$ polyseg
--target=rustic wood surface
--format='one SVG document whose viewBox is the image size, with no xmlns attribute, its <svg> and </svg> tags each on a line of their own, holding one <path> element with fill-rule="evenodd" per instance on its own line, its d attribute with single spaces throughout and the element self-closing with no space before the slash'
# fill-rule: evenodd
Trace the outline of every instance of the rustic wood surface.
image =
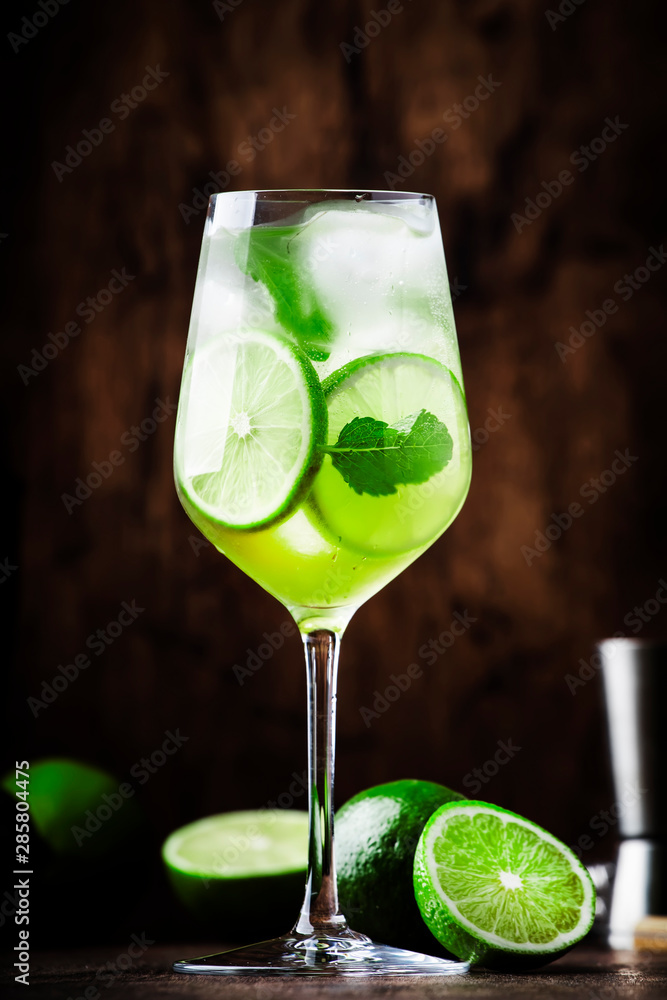
<svg viewBox="0 0 667 1000">
<path fill-rule="evenodd" d="M 16 632 L 16 756 L 69 755 L 106 767 L 121 781 L 177 727 L 188 742 L 136 791 L 158 838 L 185 822 L 218 810 L 259 807 L 286 792 L 305 764 L 305 688 L 299 641 L 294 635 L 241 687 L 233 669 L 286 621 L 286 611 L 198 537 L 179 506 L 172 483 L 173 415 L 131 450 L 132 428 L 177 396 L 203 219 L 196 193 L 234 159 L 242 166 L 226 187 L 378 186 L 438 128 L 448 135 L 402 185 L 437 195 L 448 260 L 476 450 L 472 487 L 464 509 L 444 538 L 357 614 L 344 639 L 340 684 L 337 801 L 373 783 L 414 775 L 473 791 L 472 770 L 486 767 L 479 795 L 530 816 L 571 843 L 588 836 L 584 860 L 612 854 L 614 823 L 591 835 L 591 820 L 614 803 L 606 766 L 598 672 L 588 665 L 582 685 L 568 688 L 599 636 L 632 629 L 623 619 L 654 596 L 667 569 L 664 526 L 664 274 L 654 274 L 624 301 L 613 285 L 640 266 L 665 235 L 662 42 L 652 17 L 658 6 L 589 1 L 552 26 L 538 0 L 410 3 L 356 54 L 342 51 L 376 9 L 368 2 L 246 1 L 219 15 L 209 0 L 120 0 L 113 4 L 68 4 L 17 53 L 5 46 L 11 152 L 5 158 L 7 204 L 0 252 L 7 281 L 3 431 L 10 440 L 8 502 L 18 534 L 5 553 L 16 569 L 2 593 Z M 87 637 L 116 619 L 124 601 L 145 609 L 37 718 L 28 703 L 86 648 Z M 360 715 L 412 661 L 424 666 L 424 675 L 367 726 Z M 529 565 L 520 550 L 578 500 L 586 512 Z M 610 296 L 619 310 L 563 361 L 555 350 Z M 62 498 L 116 450 L 124 462 L 69 514 Z M 83 331 L 26 383 L 17 370 L 76 319 Z M 519 233 L 511 220 L 566 168 L 575 179 Z M 476 621 L 432 666 L 418 650 L 447 630 L 456 612 Z M 77 305 L 107 286 L 113 269 L 135 276 L 88 324 Z M 602 133 L 607 117 L 628 126 L 581 172 L 570 156 Z M 627 449 L 638 459 L 590 504 L 580 491 Z M 53 167 L 105 117 L 115 126 L 69 173 Z M 149 67 L 169 74 L 123 117 L 113 103 L 141 83 Z M 295 116 L 252 159 L 248 139 L 267 127 L 276 110 Z M 663 605 L 640 626 L 642 637 L 665 632 Z M 485 438 L 484 422 L 499 408 L 508 418 Z M 497 769 L 498 740 L 520 748 Z M 480 76 L 496 89 L 473 108 Z M 7 32 L 18 29 L 25 5 L 7 19 Z M 192 989 L 167 979 L 157 990 Z"/>
<path fill-rule="evenodd" d="M 100 988 L 106 998 L 125 997 L 147 1000 L 179 996 L 195 998 L 219 997 L 260 1000 L 298 996 L 311 1000 L 332 997 L 342 1000 L 359 997 L 386 997 L 399 1000 L 410 997 L 455 1000 L 485 1000 L 501 993 L 525 1000 L 559 1000 L 664 1000 L 667 990 L 667 962 L 666 958 L 621 952 L 599 952 L 581 947 L 554 963 L 530 974 L 512 975 L 475 971 L 464 976 L 425 978 L 396 977 L 358 981 L 342 977 L 335 980 L 281 978 L 191 977 L 171 972 L 171 963 L 185 956 L 210 953 L 210 945 L 199 950 L 188 947 L 152 948 L 128 970 L 111 975 L 109 963 L 114 966 L 119 954 L 112 949 L 68 952 L 35 956 L 30 984 L 30 996 L 42 1000 L 76 1000 L 85 996 L 86 987 Z M 8 997 L 23 996 L 18 985 L 3 994 Z"/>
</svg>

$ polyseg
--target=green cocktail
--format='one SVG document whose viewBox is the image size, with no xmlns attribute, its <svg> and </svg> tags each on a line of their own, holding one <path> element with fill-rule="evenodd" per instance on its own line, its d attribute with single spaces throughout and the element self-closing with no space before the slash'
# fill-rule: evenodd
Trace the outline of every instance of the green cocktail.
<svg viewBox="0 0 667 1000">
<path fill-rule="evenodd" d="M 175 446 L 175 479 L 181 502 L 195 525 L 225 555 L 291 610 L 304 639 L 309 669 L 311 865 L 304 908 L 293 933 L 275 943 L 270 956 L 250 950 L 179 965 L 180 971 L 296 970 L 294 965 L 356 972 L 429 971 L 426 958 L 384 949 L 349 930 L 337 905 L 332 837 L 333 703 L 339 638 L 355 610 L 428 548 L 455 518 L 467 494 L 471 471 L 470 437 L 444 256 L 434 200 L 425 194 L 332 192 L 233 192 L 211 198 L 198 274 L 178 413 Z M 434 972 L 448 969 L 430 959 Z"/>
<path fill-rule="evenodd" d="M 442 245 L 435 212 L 429 202 L 332 201 L 299 210 L 292 226 L 266 224 L 249 230 L 225 225 L 226 201 L 247 196 L 228 195 L 218 201 L 205 236 L 176 434 L 175 468 L 179 497 L 192 520 L 217 548 L 289 608 L 300 626 L 343 628 L 355 609 L 398 574 L 445 530 L 459 511 L 467 492 L 471 467 L 469 432 Z M 416 448 L 373 436 L 379 422 L 392 429 L 424 412 Z M 343 430 L 357 418 L 376 421 L 348 451 L 333 451 Z M 362 466 L 351 484 L 345 477 L 344 454 L 348 466 Z M 274 390 L 280 377 L 282 397 Z"/>
</svg>

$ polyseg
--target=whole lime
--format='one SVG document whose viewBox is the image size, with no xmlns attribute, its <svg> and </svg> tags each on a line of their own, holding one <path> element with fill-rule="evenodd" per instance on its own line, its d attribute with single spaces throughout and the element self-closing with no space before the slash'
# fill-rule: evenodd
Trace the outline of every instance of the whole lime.
<svg viewBox="0 0 667 1000">
<path fill-rule="evenodd" d="M 443 951 L 424 923 L 415 900 L 413 881 L 414 854 L 421 834 L 430 816 L 445 803 L 465 799 L 462 795 L 440 784 L 412 779 L 405 779 L 375 786 L 355 795 L 336 812 L 336 855 L 340 906 L 352 928 L 368 935 L 375 941 L 389 945 L 440 955 Z"/>
</svg>

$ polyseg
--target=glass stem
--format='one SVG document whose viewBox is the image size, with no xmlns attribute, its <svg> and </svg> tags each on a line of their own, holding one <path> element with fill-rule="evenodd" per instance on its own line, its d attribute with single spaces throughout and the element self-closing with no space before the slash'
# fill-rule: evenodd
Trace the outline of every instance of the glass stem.
<svg viewBox="0 0 667 1000">
<path fill-rule="evenodd" d="M 308 765 L 309 851 L 308 874 L 304 903 L 294 932 L 309 935 L 338 935 L 347 931 L 346 919 L 339 910 L 334 849 L 333 800 L 335 751 L 335 722 L 337 673 L 340 638 L 333 632 L 322 629 L 302 634 L 306 656 L 308 707 Z"/>
</svg>

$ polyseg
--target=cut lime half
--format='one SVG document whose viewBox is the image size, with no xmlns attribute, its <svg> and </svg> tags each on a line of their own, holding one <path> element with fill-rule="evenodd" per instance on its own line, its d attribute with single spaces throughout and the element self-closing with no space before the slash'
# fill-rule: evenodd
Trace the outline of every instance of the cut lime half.
<svg viewBox="0 0 667 1000">
<path fill-rule="evenodd" d="M 191 823 L 173 832 L 163 844 L 162 855 L 170 881 L 178 897 L 212 932 L 249 935 L 284 931 L 294 919 L 304 896 L 307 867 L 308 839 L 308 813 L 283 809 L 268 809 L 214 815 Z"/>
<path fill-rule="evenodd" d="M 319 446 L 326 437 L 327 419 L 326 405 L 316 372 L 301 350 L 285 338 L 260 331 L 218 338 L 194 352 L 187 370 L 179 406 L 175 453 L 177 481 L 190 502 L 206 517 L 232 529 L 258 529 L 281 519 L 294 509 L 306 491 L 322 460 Z"/>
<path fill-rule="evenodd" d="M 257 810 L 219 814 L 196 821 L 172 833 L 163 844 L 163 858 L 168 866 L 187 875 L 219 879 L 265 876 L 306 870 L 308 819 L 307 812 L 288 810 Z"/>
<path fill-rule="evenodd" d="M 415 856 L 414 879 L 415 894 L 424 922 L 445 948 L 463 960 L 489 967 L 526 968 L 553 960 L 586 935 L 592 925 L 595 909 L 595 889 L 587 870 L 570 849 L 552 835 L 524 817 L 485 802 L 467 801 L 446 803 L 432 815 L 420 838 Z"/>
<path fill-rule="evenodd" d="M 445 425 L 452 441 L 451 460 L 425 482 L 398 486 L 397 491 L 389 496 L 373 496 L 355 491 L 334 466 L 330 455 L 326 456 L 313 486 L 312 509 L 329 538 L 365 555 L 390 556 L 411 551 L 431 543 L 455 518 L 467 494 L 471 471 L 471 449 L 466 407 L 461 387 L 450 370 L 433 358 L 408 352 L 366 356 L 352 362 L 330 375 L 322 384 L 328 408 L 328 446 L 335 446 L 342 429 L 356 418 L 370 417 L 393 427 L 424 410 Z"/>
</svg>

